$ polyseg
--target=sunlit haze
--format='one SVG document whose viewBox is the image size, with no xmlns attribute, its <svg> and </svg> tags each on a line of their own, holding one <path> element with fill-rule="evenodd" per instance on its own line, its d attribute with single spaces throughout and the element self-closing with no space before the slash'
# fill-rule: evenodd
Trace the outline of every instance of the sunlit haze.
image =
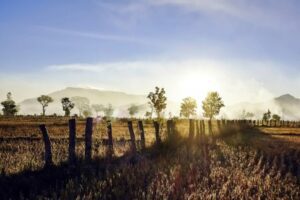
<svg viewBox="0 0 300 200">
<path fill-rule="evenodd" d="M 100 90 L 122 91 L 131 94 L 147 94 L 156 86 L 165 87 L 170 100 L 180 102 L 182 98 L 189 96 L 196 98 L 200 104 L 208 91 L 214 90 L 219 92 L 228 106 L 243 101 L 260 102 L 288 93 L 299 96 L 299 48 L 299 2 L 294 0 L 282 1 L 239 1 L 175 0 L 107 1 L 95 0 L 79 1 L 64 1 L 2 1 L 0 8 L 0 98 L 4 99 L 7 92 L 11 91 L 17 102 L 44 94 L 70 87 L 96 88 Z"/>
</svg>

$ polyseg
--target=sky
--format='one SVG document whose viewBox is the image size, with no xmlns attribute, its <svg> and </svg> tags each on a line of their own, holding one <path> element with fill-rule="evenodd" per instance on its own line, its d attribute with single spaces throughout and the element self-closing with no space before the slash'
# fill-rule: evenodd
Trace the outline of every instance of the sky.
<svg viewBox="0 0 300 200">
<path fill-rule="evenodd" d="M 120 91 L 135 94 L 146 94 L 157 86 L 165 88 L 169 99 L 179 102 L 183 97 L 192 96 L 201 102 L 208 91 L 218 91 L 224 99 L 226 105 L 247 101 L 260 102 L 287 93 L 300 97 L 300 53 L 300 1 L 295 0 L 134 0 L 27 0 L 0 0 L 0 98 L 5 99 L 6 93 L 10 90 L 17 101 L 45 94 L 71 86 Z"/>
</svg>

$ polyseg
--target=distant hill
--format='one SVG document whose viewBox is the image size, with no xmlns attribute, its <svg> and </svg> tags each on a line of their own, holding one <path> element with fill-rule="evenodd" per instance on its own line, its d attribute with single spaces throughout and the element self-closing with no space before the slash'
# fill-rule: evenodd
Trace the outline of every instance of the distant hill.
<svg viewBox="0 0 300 200">
<path fill-rule="evenodd" d="M 145 112 L 149 110 L 147 95 L 137 95 L 114 91 L 106 91 L 94 89 L 67 87 L 67 88 L 48 94 L 50 96 L 54 99 L 54 102 L 49 105 L 46 112 L 48 114 L 63 114 L 62 107 L 60 101 L 63 97 L 67 97 L 71 98 L 77 96 L 85 97 L 89 99 L 91 104 L 101 104 L 103 105 L 112 104 L 115 109 L 114 115 L 120 117 L 128 117 L 128 107 L 132 104 L 138 105 L 141 109 L 137 116 L 144 116 Z M 261 119 L 263 114 L 269 109 L 270 109 L 272 113 L 280 115 L 283 119 L 290 120 L 300 120 L 300 99 L 297 98 L 289 94 L 285 94 L 276 98 L 260 103 L 256 103 L 244 102 L 223 108 L 220 115 L 221 117 L 232 118 L 241 118 L 243 110 L 254 113 L 256 119 Z M 41 105 L 37 102 L 36 97 L 33 98 L 27 99 L 19 103 L 20 107 L 20 114 L 41 114 Z M 168 106 L 165 112 L 165 116 L 168 117 L 170 112 L 174 115 L 179 115 L 180 104 L 172 101 L 167 101 Z M 71 113 L 78 113 L 78 109 L 74 108 Z"/>
<path fill-rule="evenodd" d="M 300 99 L 297 98 L 289 94 L 284 94 L 286 95 L 283 95 L 265 102 L 259 103 L 253 103 L 245 102 L 237 104 L 232 106 L 226 107 L 223 111 L 223 115 L 225 115 L 230 118 L 238 118 L 240 117 L 243 110 L 254 113 L 256 118 L 260 119 L 265 112 L 269 109 L 270 109 L 273 114 L 277 114 L 281 116 L 283 119 L 290 120 L 300 120 Z"/>
<path fill-rule="evenodd" d="M 71 98 L 76 96 L 85 97 L 89 99 L 91 104 L 101 104 L 103 105 L 112 104 L 115 109 L 114 115 L 122 117 L 123 116 L 127 116 L 127 108 L 132 104 L 140 106 L 140 114 L 142 117 L 148 108 L 147 104 L 148 100 L 146 95 L 138 95 L 128 94 L 123 92 L 109 91 L 105 91 L 94 89 L 79 88 L 71 87 L 66 88 L 46 95 L 51 96 L 55 101 L 48 106 L 46 113 L 51 114 L 55 113 L 58 114 L 63 114 L 62 107 L 60 102 L 63 97 L 67 97 Z M 20 114 L 41 114 L 41 105 L 36 101 L 37 97 L 33 98 L 27 99 L 19 103 L 20 107 Z M 78 111 L 75 107 L 72 111 L 72 113 L 78 113 Z M 173 102 L 168 102 L 169 105 L 175 107 Z"/>
<path fill-rule="evenodd" d="M 300 118 L 300 99 L 293 96 L 289 94 L 287 94 L 279 97 L 274 100 L 277 105 L 281 108 L 283 116 L 292 119 L 299 120 Z"/>
</svg>

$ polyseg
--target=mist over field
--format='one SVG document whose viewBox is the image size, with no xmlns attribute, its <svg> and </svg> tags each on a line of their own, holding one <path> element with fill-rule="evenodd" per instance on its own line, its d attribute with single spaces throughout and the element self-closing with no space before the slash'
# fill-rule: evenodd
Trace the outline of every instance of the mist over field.
<svg viewBox="0 0 300 200">
<path fill-rule="evenodd" d="M 298 103 L 295 99 L 298 93 L 298 88 L 300 83 L 296 72 L 288 77 L 287 71 L 276 64 L 265 62 L 258 63 L 247 61 L 230 62 L 226 60 L 186 60 L 170 61 L 166 60 L 156 61 L 108 62 L 109 63 L 89 64 L 51 65 L 30 73 L 14 74 L 7 72 L 0 75 L 0 96 L 4 100 L 8 91 L 12 92 L 14 98 L 20 106 L 20 114 L 40 114 L 41 112 L 36 98 L 42 94 L 48 94 L 56 100 L 48 107 L 48 114 L 62 114 L 60 99 L 66 97 L 82 96 L 89 98 L 92 104 L 111 104 L 116 108 L 114 115 L 120 117 L 127 117 L 127 107 L 131 104 L 138 104 L 141 108 L 138 116 L 143 117 L 148 108 L 146 96 L 156 86 L 164 87 L 167 93 L 168 101 L 168 107 L 165 112 L 166 117 L 171 113 L 178 116 L 180 104 L 183 98 L 191 96 L 196 99 L 198 104 L 197 115 L 202 117 L 202 102 L 209 91 L 218 91 L 226 104 L 218 118 L 240 118 L 243 110 L 254 113 L 256 119 L 260 119 L 263 113 L 269 109 L 284 119 L 295 120 L 299 118 L 299 113 Z M 283 103 L 278 102 L 274 99 L 288 93 L 292 95 L 282 99 Z M 107 92 L 102 99 L 101 93 L 93 94 L 86 91 L 100 91 Z M 78 90 L 69 91 L 70 88 L 78 88 Z M 238 67 L 243 65 L 245 68 Z M 77 113 L 76 109 L 72 112 Z"/>
<path fill-rule="evenodd" d="M 64 113 L 62 109 L 60 100 L 64 97 L 71 97 L 80 96 L 88 98 L 90 102 L 90 105 L 97 104 L 107 105 L 111 103 L 115 110 L 114 115 L 116 117 L 130 117 L 127 110 L 132 104 L 139 106 L 139 111 L 136 116 L 145 117 L 145 113 L 149 110 L 147 95 L 136 95 L 113 91 L 106 91 L 87 88 L 70 87 L 48 94 L 50 96 L 55 100 L 47 109 L 47 114 L 54 114 L 63 115 Z M 266 101 L 254 103 L 255 102 L 242 102 L 227 106 L 221 110 L 220 116 L 217 118 L 232 119 L 236 119 L 243 118 L 242 113 L 245 111 L 254 113 L 254 117 L 251 119 L 260 119 L 267 110 L 271 110 L 274 114 L 278 114 L 282 119 L 289 120 L 297 120 L 300 116 L 300 99 L 288 94 L 276 98 L 270 99 L 266 99 Z M 29 114 L 34 115 L 39 115 L 41 112 L 41 106 L 34 97 L 30 99 L 27 99 L 19 103 L 20 109 L 20 114 L 27 115 Z M 169 100 L 167 107 L 164 113 L 165 117 L 169 117 L 169 113 L 172 113 L 172 116 L 179 116 L 180 102 L 177 102 Z M 203 119 L 202 101 L 198 102 L 197 117 Z M 76 107 L 72 114 L 78 114 Z"/>
</svg>

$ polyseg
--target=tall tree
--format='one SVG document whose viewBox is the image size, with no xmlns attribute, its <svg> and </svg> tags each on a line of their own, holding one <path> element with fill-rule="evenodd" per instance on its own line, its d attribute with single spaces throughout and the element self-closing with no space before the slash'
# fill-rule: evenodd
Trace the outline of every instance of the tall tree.
<svg viewBox="0 0 300 200">
<path fill-rule="evenodd" d="M 247 110 L 243 110 L 240 117 L 242 119 L 251 119 L 255 116 L 254 113 L 248 112 L 245 111 Z"/>
<path fill-rule="evenodd" d="M 181 102 L 180 116 L 187 117 L 185 118 L 190 118 L 190 116 L 195 115 L 196 115 L 197 104 L 196 100 L 190 97 L 186 97 L 188 98 L 184 98 L 182 104 Z"/>
<path fill-rule="evenodd" d="M 67 97 L 64 98 L 63 97 L 61 101 L 63 109 L 65 113 L 65 116 L 68 116 L 66 117 L 70 116 L 71 110 L 74 108 L 75 104 Z"/>
<path fill-rule="evenodd" d="M 46 108 L 46 107 L 50 106 L 48 105 L 54 101 L 55 100 L 51 99 L 53 98 L 47 95 L 41 95 L 41 96 L 37 98 L 37 100 L 42 106 L 42 115 L 45 116 Z"/>
<path fill-rule="evenodd" d="M 159 118 L 161 117 L 161 112 L 166 108 L 167 104 L 167 97 L 164 95 L 166 94 L 164 88 L 160 89 L 159 87 L 155 87 L 155 92 L 150 92 L 147 97 L 150 101 L 148 102 L 152 108 L 154 108 L 155 111 L 158 119 Z"/>
<path fill-rule="evenodd" d="M 90 105 L 89 107 L 90 102 L 88 98 L 84 97 L 76 96 L 77 97 L 73 97 L 72 96 L 71 101 L 74 102 L 75 106 L 78 110 L 79 112 L 79 116 L 81 117 L 83 113 L 83 111 L 90 109 Z"/>
<path fill-rule="evenodd" d="M 269 121 L 271 118 L 271 112 L 269 109 L 267 112 L 263 114 L 263 121 Z"/>
<path fill-rule="evenodd" d="M 281 117 L 277 114 L 273 114 L 272 116 L 272 120 L 277 121 L 277 122 L 281 120 Z"/>
<path fill-rule="evenodd" d="M 103 112 L 104 110 L 104 106 L 100 104 L 94 104 L 93 103 L 92 108 L 95 112 L 98 117 L 99 112 Z"/>
<path fill-rule="evenodd" d="M 5 116 L 14 116 L 18 111 L 18 107 L 17 107 L 15 102 L 12 98 L 12 94 L 13 93 L 9 92 L 8 91 L 7 98 L 5 101 L 1 102 L 1 104 L 3 107 L 2 111 Z"/>
<path fill-rule="evenodd" d="M 220 113 L 220 109 L 225 106 L 222 99 L 219 95 L 218 92 L 209 92 L 207 96 L 203 102 L 202 101 L 202 106 L 204 113 L 204 117 L 208 117 L 211 121 L 212 118 Z"/>
<path fill-rule="evenodd" d="M 134 116 L 135 115 L 138 113 L 139 109 L 139 107 L 138 106 L 133 104 L 134 105 L 131 105 L 128 109 L 129 114 L 131 117 L 132 119 Z"/>
</svg>

